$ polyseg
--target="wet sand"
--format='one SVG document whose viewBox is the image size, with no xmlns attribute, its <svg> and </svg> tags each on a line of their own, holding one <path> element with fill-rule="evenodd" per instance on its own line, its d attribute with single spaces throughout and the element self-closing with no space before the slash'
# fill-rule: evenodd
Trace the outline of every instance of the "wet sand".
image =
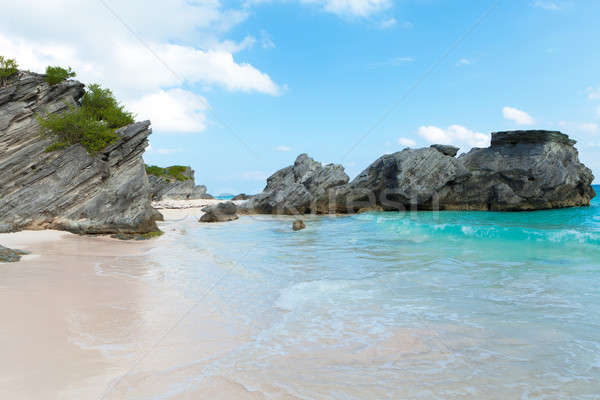
<svg viewBox="0 0 600 400">
<path fill-rule="evenodd" d="M 157 246 L 168 248 L 168 241 L 121 241 L 104 237 L 85 237 L 57 231 L 26 231 L 13 234 L 0 234 L 0 241 L 4 246 L 33 252 L 16 263 L 0 263 L 0 316 L 4 322 L 0 327 L 0 399 L 99 399 L 150 398 L 175 384 L 171 398 L 219 398 L 226 399 L 257 398 L 237 385 L 226 381 L 208 381 L 200 388 L 187 388 L 186 379 L 200 375 L 204 363 L 230 351 L 244 342 L 244 334 L 228 325 L 215 310 L 200 304 L 192 304 L 181 293 L 160 282 L 160 277 L 150 276 L 152 260 L 145 254 Z M 193 312 L 192 322 L 182 318 Z M 199 329 L 203 340 L 197 341 Z"/>
</svg>

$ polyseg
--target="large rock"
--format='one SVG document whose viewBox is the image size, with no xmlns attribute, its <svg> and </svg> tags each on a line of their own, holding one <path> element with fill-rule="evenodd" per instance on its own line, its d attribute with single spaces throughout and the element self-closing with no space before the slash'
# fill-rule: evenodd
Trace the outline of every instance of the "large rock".
<svg viewBox="0 0 600 400">
<path fill-rule="evenodd" d="M 392 154 L 382 156 L 368 167 L 349 184 L 338 189 L 336 205 L 336 212 L 354 212 L 367 209 L 375 209 L 388 211 L 418 209 L 436 209 L 439 203 L 439 199 L 451 186 L 463 183 L 471 177 L 471 172 L 466 169 L 462 162 L 455 158 L 452 151 L 442 152 L 439 148 L 431 147 L 418 149 L 408 149 Z"/>
<path fill-rule="evenodd" d="M 324 213 L 329 212 L 330 204 L 330 190 L 347 183 L 349 179 L 341 165 L 329 164 L 325 166 L 304 154 L 300 154 L 293 165 L 280 170 L 267 179 L 267 185 L 263 192 L 250 199 L 244 204 L 240 206 L 240 211 L 248 213 L 271 214 L 285 214 L 289 215 L 311 213 Z"/>
<path fill-rule="evenodd" d="M 166 200 L 179 200 L 202 199 L 213 199 L 213 196 L 207 193 L 207 188 L 203 185 L 195 185 L 194 172 L 190 167 L 186 167 L 186 169 L 183 173 L 186 179 L 184 180 L 179 180 L 164 176 L 158 176 L 150 174 L 148 176 L 153 200 L 157 201 Z"/>
<path fill-rule="evenodd" d="M 58 229 L 81 233 L 145 233 L 157 230 L 155 222 L 158 213 L 151 207 L 149 186 L 144 167 L 142 155 L 148 143 L 147 138 L 151 133 L 149 121 L 135 123 L 119 130 L 119 140 L 92 157 L 81 145 L 74 145 L 62 150 L 45 152 L 53 140 L 40 138 L 36 115 L 63 111 L 70 105 L 77 105 L 84 92 L 82 83 L 70 80 L 50 87 L 44 80 L 42 75 L 22 72 L 5 87 L 0 88 L 0 226 L 0 232 L 28 229 Z"/>
<path fill-rule="evenodd" d="M 558 132 L 533 130 L 531 131 L 513 131 L 492 133 L 491 147 L 482 149 L 472 149 L 469 153 L 462 155 L 459 159 L 472 174 L 469 180 L 460 185 L 455 185 L 443 200 L 443 209 L 464 209 L 506 211 L 520 211 L 582 206 L 588 206 L 595 193 L 591 185 L 594 178 L 592 172 L 579 161 L 575 142 L 566 135 Z"/>
<path fill-rule="evenodd" d="M 203 208 L 202 210 L 204 213 L 199 221 L 202 222 L 225 222 L 232 221 L 238 219 L 237 212 L 237 206 L 232 202 L 224 202 L 216 205 L 208 206 Z"/>
<path fill-rule="evenodd" d="M 540 131 L 493 132 L 490 148 L 473 148 L 469 153 L 456 157 L 458 148 L 445 145 L 434 145 L 428 148 L 408 149 L 380 157 L 348 184 L 342 166 L 322 166 L 302 154 L 294 165 L 279 171 L 268 179 L 265 191 L 242 207 L 249 212 L 281 214 L 324 213 L 349 213 L 376 210 L 392 211 L 401 210 L 482 210 L 505 211 L 535 210 L 589 205 L 595 193 L 591 185 L 594 178 L 590 170 L 580 163 L 574 141 L 560 132 Z"/>
</svg>

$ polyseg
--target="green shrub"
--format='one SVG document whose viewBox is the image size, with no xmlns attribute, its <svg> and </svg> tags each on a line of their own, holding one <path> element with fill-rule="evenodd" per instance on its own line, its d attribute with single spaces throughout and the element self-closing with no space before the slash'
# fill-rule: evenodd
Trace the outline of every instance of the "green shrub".
<svg viewBox="0 0 600 400">
<path fill-rule="evenodd" d="M 168 179 L 174 179 L 179 181 L 183 181 L 192 179 L 184 174 L 188 167 L 178 165 L 162 168 L 157 166 L 149 165 L 145 165 L 147 175 L 154 175 L 160 177 L 164 177 Z"/>
<path fill-rule="evenodd" d="M 0 55 L 0 86 L 3 86 L 11 76 L 15 75 L 18 71 L 18 65 L 15 59 L 8 59 Z"/>
<path fill-rule="evenodd" d="M 111 90 L 102 88 L 97 84 L 91 84 L 88 88 L 82 100 L 82 109 L 89 117 L 98 121 L 103 121 L 107 123 L 108 127 L 113 128 L 117 128 L 128 125 L 134 122 L 134 116 L 132 113 L 125 111 L 123 106 L 119 104 L 112 94 Z"/>
<path fill-rule="evenodd" d="M 46 82 L 50 84 L 50 85 L 54 85 L 76 76 L 76 74 L 69 66 L 67 70 L 58 66 L 48 66 L 46 69 L 46 74 L 45 78 Z"/>
<path fill-rule="evenodd" d="M 92 84 L 83 96 L 81 107 L 71 106 L 65 112 L 43 116 L 38 116 L 38 121 L 41 127 L 41 136 L 46 137 L 54 137 L 57 141 L 45 150 L 54 151 L 78 143 L 88 150 L 92 155 L 102 150 L 108 145 L 113 143 L 119 138 L 116 129 L 134 122 L 134 116 L 125 110 L 117 101 L 110 90 L 101 88 L 98 84 Z"/>
<path fill-rule="evenodd" d="M 71 106 L 68 111 L 56 114 L 51 114 L 37 119 L 42 129 L 42 137 L 56 137 L 56 142 L 47 148 L 46 151 L 53 151 L 78 143 L 87 149 L 92 155 L 103 149 L 109 144 L 114 143 L 118 137 L 114 129 L 108 127 L 106 123 L 89 118 L 81 109 Z"/>
</svg>

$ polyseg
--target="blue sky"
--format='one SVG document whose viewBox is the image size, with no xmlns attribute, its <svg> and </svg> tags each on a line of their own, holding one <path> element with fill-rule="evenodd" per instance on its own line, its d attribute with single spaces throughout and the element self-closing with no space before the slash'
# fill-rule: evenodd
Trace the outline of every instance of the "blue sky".
<svg viewBox="0 0 600 400">
<path fill-rule="evenodd" d="M 147 1 L 145 7 L 125 6 L 108 1 L 85 10 L 96 31 L 76 38 L 67 27 L 40 26 L 30 12 L 41 5 L 30 2 L 15 7 L 16 21 L 0 21 L 0 54 L 17 55 L 31 70 L 52 62 L 73 65 L 84 82 L 98 81 L 110 87 L 134 111 L 153 120 L 154 130 L 146 162 L 161 165 L 182 164 L 194 167 L 197 183 L 207 184 L 210 193 L 259 192 L 264 186 L 266 176 L 291 163 L 299 153 L 306 152 L 318 161 L 342 163 L 352 178 L 382 154 L 438 142 L 456 143 L 464 152 L 474 145 L 486 145 L 490 131 L 533 128 L 562 130 L 577 140 L 581 158 L 600 178 L 600 23 L 600 2 L 569 0 L 498 1 L 400 0 L 270 0 L 173 2 L 169 8 Z M 101 51 L 93 52 L 88 43 L 103 40 Z"/>
</svg>

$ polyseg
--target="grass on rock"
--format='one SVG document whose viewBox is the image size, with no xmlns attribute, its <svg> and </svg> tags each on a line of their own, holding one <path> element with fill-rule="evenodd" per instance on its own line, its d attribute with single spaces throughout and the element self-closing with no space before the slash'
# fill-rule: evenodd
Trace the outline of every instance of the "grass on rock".
<svg viewBox="0 0 600 400">
<path fill-rule="evenodd" d="M 187 168 L 186 166 L 176 165 L 164 168 L 152 165 L 145 165 L 146 171 L 147 174 L 166 178 L 170 180 L 184 181 L 192 178 L 185 175 Z"/>
</svg>

